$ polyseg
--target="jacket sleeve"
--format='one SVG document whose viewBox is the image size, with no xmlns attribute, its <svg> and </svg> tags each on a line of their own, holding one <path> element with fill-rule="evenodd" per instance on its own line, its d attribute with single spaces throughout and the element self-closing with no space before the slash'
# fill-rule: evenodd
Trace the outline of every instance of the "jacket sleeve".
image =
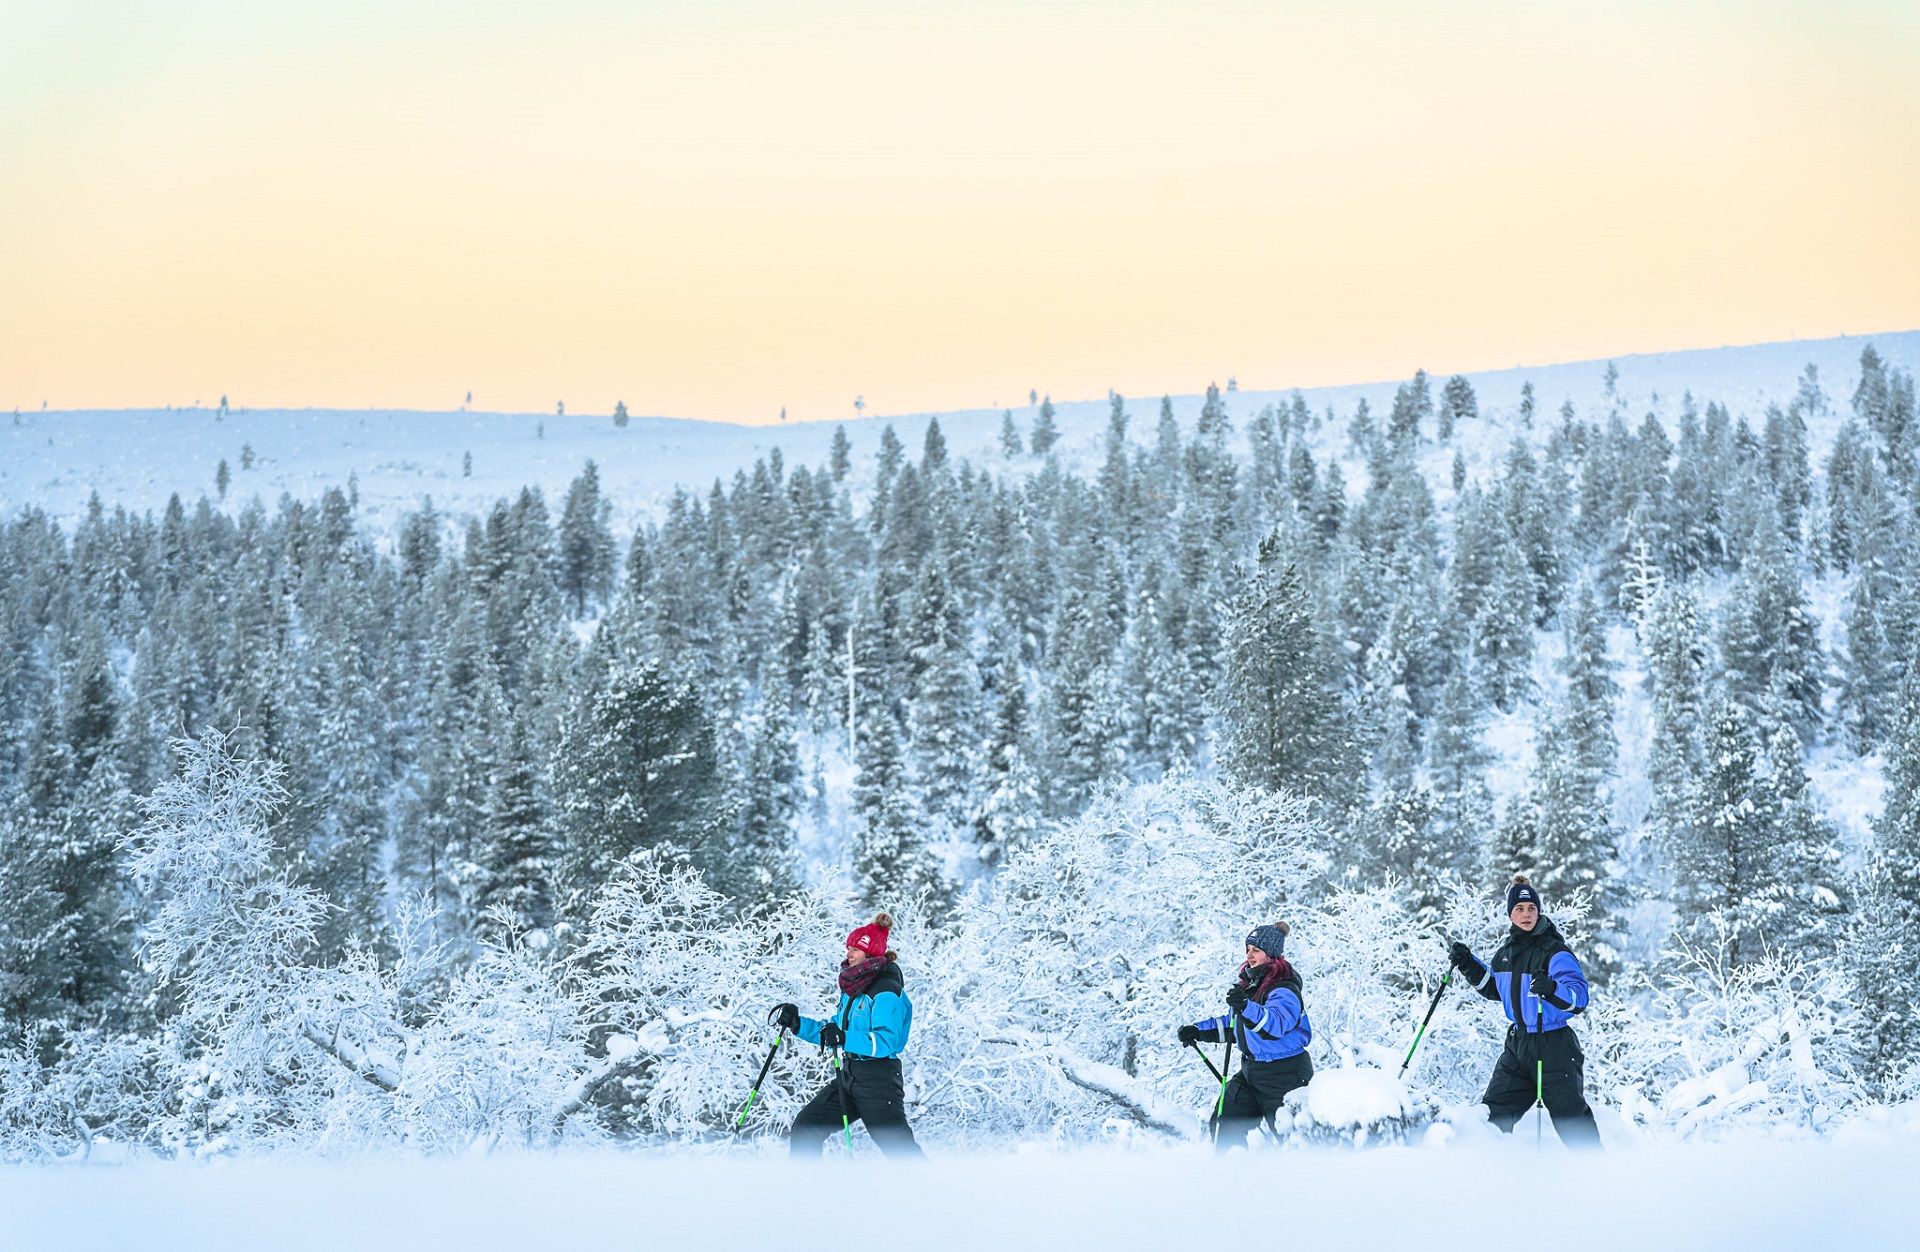
<svg viewBox="0 0 1920 1252">
<path fill-rule="evenodd" d="M 904 995 L 888 991 L 872 998 L 869 1013 L 866 1055 L 878 1058 L 898 1055 L 904 1050 L 910 1030 L 911 1018 L 911 1004 Z"/>
<path fill-rule="evenodd" d="M 1226 1015 L 1205 1018 L 1193 1024 L 1195 1028 L 1210 1041 L 1217 1041 L 1221 1036 L 1221 1031 L 1226 1027 L 1230 1020 Z"/>
<path fill-rule="evenodd" d="M 1489 962 L 1481 961 L 1476 955 L 1474 959 L 1480 970 L 1479 974 L 1475 975 L 1470 971 L 1462 971 L 1462 976 L 1469 979 L 1483 997 L 1498 1002 L 1501 998 L 1500 991 Z"/>
<path fill-rule="evenodd" d="M 816 1046 L 820 1045 L 820 1032 L 823 1021 L 801 1015 L 799 1028 L 795 1031 L 795 1036 L 802 1041 Z"/>
<path fill-rule="evenodd" d="M 1556 998 L 1564 1002 L 1560 1007 L 1571 1013 L 1581 1012 L 1589 1005 L 1590 989 L 1579 962 L 1570 952 L 1563 951 L 1555 954 L 1549 962 L 1548 971 L 1556 983 Z"/>
<path fill-rule="evenodd" d="M 1287 987 L 1276 987 L 1264 1003 L 1250 1001 L 1241 1009 L 1241 1014 L 1252 1028 L 1275 1036 L 1287 1033 L 1297 1025 L 1304 1010 L 1299 997 Z"/>
</svg>

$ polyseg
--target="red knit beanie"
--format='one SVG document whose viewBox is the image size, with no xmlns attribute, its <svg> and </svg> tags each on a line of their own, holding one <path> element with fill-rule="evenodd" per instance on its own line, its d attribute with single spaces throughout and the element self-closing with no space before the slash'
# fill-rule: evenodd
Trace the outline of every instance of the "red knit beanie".
<svg viewBox="0 0 1920 1252">
<path fill-rule="evenodd" d="M 886 956 L 889 934 L 894 922 L 889 913 L 882 911 L 876 915 L 872 923 L 857 928 L 850 933 L 846 942 L 846 947 L 859 949 L 870 957 Z"/>
</svg>

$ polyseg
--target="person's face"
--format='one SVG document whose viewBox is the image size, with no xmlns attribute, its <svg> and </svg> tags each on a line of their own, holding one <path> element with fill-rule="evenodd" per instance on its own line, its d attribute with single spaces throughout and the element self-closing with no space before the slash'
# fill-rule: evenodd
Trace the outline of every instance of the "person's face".
<svg viewBox="0 0 1920 1252">
<path fill-rule="evenodd" d="M 849 945 L 846 949 L 845 964 L 854 964 L 868 959 L 868 953 L 856 946 Z"/>
<path fill-rule="evenodd" d="M 1510 914 L 1510 919 L 1514 925 L 1524 931 L 1531 932 L 1536 926 L 1539 916 L 1538 906 L 1530 901 L 1521 901 L 1515 905 Z"/>
<path fill-rule="evenodd" d="M 1263 966 L 1271 959 L 1263 950 L 1249 944 L 1246 949 L 1246 962 L 1249 967 L 1256 968 Z"/>
</svg>

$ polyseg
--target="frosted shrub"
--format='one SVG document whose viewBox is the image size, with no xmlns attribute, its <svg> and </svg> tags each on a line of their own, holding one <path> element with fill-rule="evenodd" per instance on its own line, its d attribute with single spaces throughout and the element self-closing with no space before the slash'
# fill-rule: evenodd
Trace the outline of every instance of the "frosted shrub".
<svg viewBox="0 0 1920 1252">
<path fill-rule="evenodd" d="M 1686 950 L 1678 955 L 1679 967 L 1663 975 L 1636 974 L 1616 981 L 1616 990 L 1630 997 L 1620 1012 L 1618 1034 L 1597 1059 L 1590 1050 L 1589 1072 L 1596 1089 L 1615 1091 L 1624 1114 L 1641 1125 L 1687 1137 L 1720 1135 L 1745 1127 L 1786 1126 L 1814 1132 L 1828 1129 L 1860 1098 L 1861 1086 L 1851 1064 L 1856 1027 L 1853 987 L 1834 962 L 1811 967 L 1797 958 L 1774 952 L 1751 964 L 1732 966 L 1719 951 Z"/>
<path fill-rule="evenodd" d="M 725 1126 L 744 1099 L 749 1082 L 773 1037 L 766 1018 L 772 1004 L 790 1000 L 815 1017 L 832 1007 L 832 978 L 843 953 L 842 937 L 862 912 L 844 895 L 802 893 L 768 909 L 744 913 L 704 883 L 695 869 L 667 852 L 643 849 L 623 862 L 594 908 L 584 941 L 567 961 L 574 994 L 601 1047 L 611 1040 L 631 1064 L 606 1099 L 625 1106 L 623 1118 L 639 1131 L 685 1133 Z M 782 1062 L 766 1093 L 767 1118 L 798 1109 L 793 1092 L 812 1078 L 791 1072 L 796 1063 L 821 1073 L 816 1056 Z"/>
<path fill-rule="evenodd" d="M 1294 912 L 1309 902 L 1324 872 L 1329 833 L 1302 799 L 1179 778 L 1102 793 L 1080 818 L 1040 832 L 1009 854 L 995 883 L 964 905 L 956 939 L 941 952 L 941 975 L 958 1007 L 946 1024 L 941 1081 L 922 1098 L 932 1115 L 974 1133 L 1098 1137 L 1132 1126 L 1170 1134 L 1190 1132 L 1215 1085 L 1197 1059 L 1172 1039 L 1177 1025 L 1219 1012 L 1250 925 Z"/>
<path fill-rule="evenodd" d="M 586 1033 L 574 1002 L 563 995 L 550 969 L 535 951 L 517 947 L 488 950 L 454 982 L 431 1020 L 420 1031 L 393 1099 L 411 1144 L 430 1150 L 462 1150 L 495 1143 L 543 1146 L 555 1131 L 554 1112 L 586 1061 Z M 569 1128 L 587 1134 L 583 1122 Z"/>
</svg>

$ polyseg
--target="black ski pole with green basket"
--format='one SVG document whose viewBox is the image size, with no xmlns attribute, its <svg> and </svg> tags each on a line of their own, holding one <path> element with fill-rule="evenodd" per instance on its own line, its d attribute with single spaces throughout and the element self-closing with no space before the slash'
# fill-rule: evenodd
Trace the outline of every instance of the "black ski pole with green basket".
<svg viewBox="0 0 1920 1252">
<path fill-rule="evenodd" d="M 1396 1077 L 1403 1078 L 1424 1036 L 1445 991 L 1450 983 L 1453 970 L 1449 966 L 1433 996 L 1428 1009 L 1420 1025 Z"/>
<path fill-rule="evenodd" d="M 737 1116 L 734 1126 L 735 1133 L 743 1128 L 779 1049 L 783 1044 L 785 1036 L 784 1026 L 779 1031 L 751 1088 L 748 1096 Z"/>
</svg>

